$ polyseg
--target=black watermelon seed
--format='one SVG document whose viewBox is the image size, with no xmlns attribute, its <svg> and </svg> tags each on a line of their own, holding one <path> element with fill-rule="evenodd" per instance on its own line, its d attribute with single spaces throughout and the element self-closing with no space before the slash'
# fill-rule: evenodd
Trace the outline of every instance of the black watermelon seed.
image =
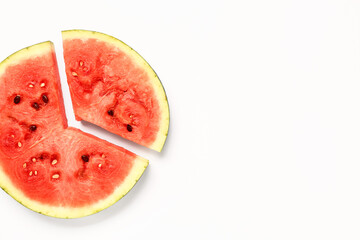
<svg viewBox="0 0 360 240">
<path fill-rule="evenodd" d="M 108 112 L 108 115 L 113 116 L 114 116 L 114 111 L 112 110 L 108 110 L 107 114 Z"/>
<path fill-rule="evenodd" d="M 29 129 L 31 130 L 29 131 L 36 131 L 37 127 L 36 125 L 30 125 Z"/>
<path fill-rule="evenodd" d="M 18 94 L 16 97 L 15 95 L 14 102 L 15 104 L 19 104 L 21 100 L 21 98 Z"/>
<path fill-rule="evenodd" d="M 43 94 L 42 97 L 42 99 L 44 103 L 48 103 L 49 101 L 48 97 L 46 96 L 48 95 Z"/>
<path fill-rule="evenodd" d="M 82 155 L 81 158 L 84 162 L 88 162 L 89 160 L 89 155 Z"/>
<path fill-rule="evenodd" d="M 39 106 L 38 103 L 34 102 L 32 105 L 33 108 L 37 110 L 39 110 Z"/>
<path fill-rule="evenodd" d="M 127 124 L 127 130 L 130 132 L 132 132 L 133 129 L 131 125 Z"/>
</svg>

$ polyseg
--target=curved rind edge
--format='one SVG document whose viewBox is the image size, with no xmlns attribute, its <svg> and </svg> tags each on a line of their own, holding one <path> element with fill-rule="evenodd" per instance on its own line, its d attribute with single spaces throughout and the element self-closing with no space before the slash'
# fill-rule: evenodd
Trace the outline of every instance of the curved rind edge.
<svg viewBox="0 0 360 240">
<path fill-rule="evenodd" d="M 109 207 L 119 200 L 129 192 L 140 178 L 150 162 L 147 160 L 139 156 L 134 159 L 134 164 L 129 173 L 121 184 L 115 189 L 113 193 L 105 199 L 101 200 L 96 203 L 89 206 L 85 206 L 80 208 L 74 207 L 55 207 L 32 200 L 24 195 L 20 190 L 16 188 L 12 182 L 5 173 L 1 166 L 0 169 L 0 187 L 18 202 L 28 208 L 36 212 L 49 216 L 59 218 L 78 218 L 94 214 Z M 17 64 L 23 60 L 39 56 L 54 51 L 54 45 L 50 40 L 45 42 L 39 43 L 22 49 L 10 55 L 0 63 L 0 76 L 4 73 L 9 66 Z"/>
<path fill-rule="evenodd" d="M 45 54 L 54 50 L 54 46 L 52 42 L 50 41 L 45 41 L 47 42 L 43 42 L 33 45 L 27 47 L 17 51 L 9 56 L 0 63 L 0 76 L 4 73 L 5 69 L 6 69 L 11 65 L 15 65 L 21 61 L 32 57 L 36 57 Z"/>
<path fill-rule="evenodd" d="M 11 181 L 6 175 L 0 167 L 0 187 L 17 201 L 24 206 L 34 211 L 51 217 L 62 218 L 78 218 L 83 217 L 94 214 L 109 207 L 115 203 L 123 197 L 130 191 L 140 178 L 147 167 L 149 162 L 145 159 L 141 157 L 137 156 L 134 161 L 133 167 L 131 169 L 129 173 L 122 183 L 116 188 L 112 194 L 105 199 L 101 200 L 94 204 L 81 207 L 57 207 L 42 203 L 32 200 L 26 196 L 19 190 L 15 187 Z"/>
<path fill-rule="evenodd" d="M 155 95 L 157 96 L 161 111 L 161 115 L 160 128 L 158 132 L 157 136 L 155 140 L 151 145 L 147 147 L 156 151 L 161 152 L 166 140 L 168 134 L 170 117 L 169 107 L 167 98 L 165 90 L 161 82 L 156 73 L 146 60 L 138 53 L 128 45 L 122 41 L 112 36 L 102 33 L 94 31 L 85 30 L 77 29 L 72 30 L 66 30 L 62 31 L 62 35 L 63 41 L 68 39 L 72 39 L 76 38 L 81 39 L 95 38 L 106 42 L 114 45 L 122 50 L 128 54 L 136 62 L 146 70 L 150 78 L 155 91 Z"/>
</svg>

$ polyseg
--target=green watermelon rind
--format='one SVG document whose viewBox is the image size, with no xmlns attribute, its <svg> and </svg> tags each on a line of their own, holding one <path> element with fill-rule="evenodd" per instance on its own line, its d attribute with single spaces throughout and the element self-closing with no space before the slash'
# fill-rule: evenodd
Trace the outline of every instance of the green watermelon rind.
<svg viewBox="0 0 360 240">
<path fill-rule="evenodd" d="M 54 47 L 53 43 L 50 41 L 46 41 L 30 46 L 26 47 L 17 51 L 10 55 L 6 58 L 0 63 L 0 76 L 3 74 L 6 68 L 12 65 L 16 65 L 19 62 L 32 56 L 36 56 L 41 54 L 42 53 L 47 53 L 49 49 L 49 47 L 53 49 Z"/>
<path fill-rule="evenodd" d="M 61 86 L 59 71 L 57 64 L 57 60 L 55 55 L 55 51 L 54 44 L 50 41 L 43 41 L 45 42 L 38 43 L 24 48 L 17 51 L 10 55 L 2 61 L 0 63 L 0 77 L 2 76 L 8 67 L 12 65 L 16 65 L 22 61 L 23 60 L 28 59 L 35 58 L 43 54 L 45 54 L 49 53 L 49 48 L 54 54 L 54 60 L 56 63 L 56 69 L 55 71 L 57 75 L 57 79 L 59 86 Z M 60 87 L 58 91 L 57 93 L 59 97 L 60 101 L 60 111 L 64 113 L 63 117 L 63 121 L 64 127 L 67 127 L 67 120 L 65 114 L 65 110 L 63 96 L 62 92 Z"/>
<path fill-rule="evenodd" d="M 24 195 L 12 182 L 6 174 L 1 165 L 0 167 L 0 186 L 4 191 L 21 204 L 29 209 L 42 214 L 45 215 L 58 218 L 78 218 L 94 214 L 107 208 L 114 204 L 128 193 L 138 181 L 149 164 L 148 160 L 138 156 L 134 159 L 134 163 L 129 173 L 124 180 L 114 191 L 114 192 L 105 199 L 101 200 L 96 203 L 82 207 L 56 207 L 33 200 Z M 54 47 L 52 42 L 47 41 L 24 48 L 16 52 L 9 56 L 0 63 L 0 76 L 5 72 L 7 67 L 18 64 L 23 60 L 49 53 L 49 49 L 53 52 Z"/>
<path fill-rule="evenodd" d="M 116 188 L 112 194 L 105 199 L 101 200 L 94 204 L 82 207 L 58 207 L 38 202 L 39 201 L 32 200 L 26 196 L 19 190 L 15 187 L 11 181 L 6 175 L 0 167 L 0 187 L 8 194 L 18 202 L 27 208 L 35 212 L 48 216 L 58 218 L 64 218 L 68 219 L 73 218 L 78 218 L 88 216 L 99 212 L 113 205 L 127 194 L 134 186 L 138 182 L 148 165 L 148 160 L 138 156 L 134 161 L 134 164 L 130 172 L 121 184 Z"/>
<path fill-rule="evenodd" d="M 137 63 L 141 66 L 147 71 L 152 83 L 156 93 L 160 107 L 161 115 L 160 128 L 158 132 L 155 141 L 151 145 L 147 147 L 156 151 L 161 152 L 166 141 L 169 129 L 170 117 L 170 113 L 168 101 L 165 90 L 161 81 L 158 76 L 154 70 L 150 65 L 141 55 L 128 45 L 122 41 L 112 36 L 102 33 L 96 31 L 92 31 L 80 29 L 74 29 L 72 30 L 66 30 L 62 31 L 63 41 L 67 39 L 71 39 L 75 38 L 84 39 L 94 38 L 106 42 L 115 46 L 122 50 L 130 56 Z"/>
</svg>

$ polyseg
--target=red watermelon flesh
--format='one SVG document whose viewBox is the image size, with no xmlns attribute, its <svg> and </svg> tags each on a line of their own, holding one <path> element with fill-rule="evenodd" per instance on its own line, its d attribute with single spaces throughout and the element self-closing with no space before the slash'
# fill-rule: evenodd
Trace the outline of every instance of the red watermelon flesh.
<svg viewBox="0 0 360 240">
<path fill-rule="evenodd" d="M 102 140 L 73 128 L 69 128 L 65 130 L 56 131 L 49 137 L 40 142 L 31 148 L 25 153 L 14 158 L 10 158 L 5 156 L 1 157 L 1 164 L 6 174 L 11 180 L 16 188 L 20 189 L 25 195 L 34 201 L 55 206 L 70 207 L 82 207 L 93 204 L 105 198 L 113 193 L 114 189 L 121 184 L 129 173 L 133 166 L 136 155 Z"/>
<path fill-rule="evenodd" d="M 24 152 L 33 145 L 40 141 L 48 135 L 55 129 L 67 128 L 67 124 L 60 85 L 60 80 L 55 55 L 52 44 L 48 42 L 34 47 L 32 51 L 39 52 L 39 56 L 30 57 L 20 60 L 22 63 L 17 62 L 17 54 L 12 55 L 1 63 L 0 72 L 1 76 L 0 101 L 1 120 L 0 127 L 0 148 L 2 152 L 9 156 L 15 156 L 22 152 Z M 25 49 L 22 55 L 28 54 L 29 50 Z M 18 64 L 13 64 L 15 60 Z"/>
<path fill-rule="evenodd" d="M 68 128 L 63 103 L 60 84 L 54 50 L 52 43 L 46 42 L 22 50 L 9 57 L 0 64 L 0 81 L 3 86 L 0 91 L 1 126 L 0 131 L 0 186 L 22 204 L 35 211 L 51 216 L 65 218 L 80 217 L 95 213 L 111 205 L 127 193 L 140 177 L 149 162 L 124 149 L 73 128 Z"/>
<path fill-rule="evenodd" d="M 162 149 L 166 138 L 169 124 L 169 111 L 166 96 L 162 86 L 156 74 L 143 58 L 121 41 L 102 33 L 80 30 L 63 31 L 63 43 L 66 72 L 76 119 L 91 122 L 125 138 L 158 151 Z"/>
</svg>

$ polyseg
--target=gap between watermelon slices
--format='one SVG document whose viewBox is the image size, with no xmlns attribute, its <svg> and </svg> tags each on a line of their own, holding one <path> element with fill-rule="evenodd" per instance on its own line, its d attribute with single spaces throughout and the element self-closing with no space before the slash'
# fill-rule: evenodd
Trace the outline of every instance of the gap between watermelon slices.
<svg viewBox="0 0 360 240">
<path fill-rule="evenodd" d="M 138 180 L 147 166 L 148 161 L 124 149 L 76 129 L 67 126 L 58 71 L 53 44 L 49 42 L 45 42 L 18 51 L 0 63 L 0 82 L 2 86 L 0 93 L 1 126 L 0 131 L 0 187 L 23 205 L 37 212 L 50 216 L 62 218 L 73 218 L 86 216 L 102 210 L 113 204 L 127 193 Z"/>
</svg>

